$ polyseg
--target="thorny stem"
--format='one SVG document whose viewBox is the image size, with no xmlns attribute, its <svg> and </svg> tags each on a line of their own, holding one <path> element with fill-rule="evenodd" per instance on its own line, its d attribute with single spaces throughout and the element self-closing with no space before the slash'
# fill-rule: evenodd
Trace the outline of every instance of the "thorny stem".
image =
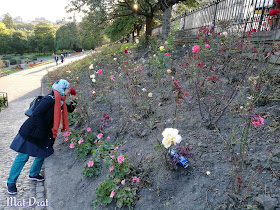
<svg viewBox="0 0 280 210">
<path fill-rule="evenodd" d="M 232 93 L 230 97 L 230 99 L 228 103 L 223 109 L 221 113 L 218 118 L 214 121 L 214 124 L 216 124 L 220 119 L 223 115 L 225 111 L 235 97 L 237 92 L 238 88 L 235 88 L 235 89 Z"/>
<path fill-rule="evenodd" d="M 175 111 L 174 116 L 174 118 L 172 126 L 174 128 L 175 123 L 176 119 L 177 110 L 178 104 L 176 103 Z"/>
<path fill-rule="evenodd" d="M 197 81 L 196 83 L 195 81 L 195 85 L 196 93 L 198 101 L 199 109 L 202 120 L 204 120 L 204 118 L 202 112 L 200 99 L 200 95 L 198 91 Z"/>
<path fill-rule="evenodd" d="M 265 166 L 264 166 L 262 170 L 266 168 L 269 164 L 270 159 L 273 157 L 273 154 L 280 145 L 280 142 L 279 142 L 271 153 L 270 153 Z M 247 195 L 249 191 L 250 186 L 254 178 L 259 172 L 259 170 L 257 170 L 253 176 L 251 178 L 248 184 L 247 189 L 245 193 L 245 199 L 247 199 Z"/>
</svg>

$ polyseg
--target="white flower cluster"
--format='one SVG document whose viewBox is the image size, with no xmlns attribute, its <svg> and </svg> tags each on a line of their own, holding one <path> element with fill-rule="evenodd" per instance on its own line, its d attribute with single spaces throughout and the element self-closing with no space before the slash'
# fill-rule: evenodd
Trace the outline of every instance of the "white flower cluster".
<svg viewBox="0 0 280 210">
<path fill-rule="evenodd" d="M 179 131 L 176 129 L 170 128 L 166 128 L 163 132 L 162 134 L 164 138 L 163 137 L 162 143 L 166 149 L 167 148 L 168 148 L 173 144 L 175 145 L 180 143 L 182 139 L 183 138 L 179 135 L 178 134 Z"/>
<path fill-rule="evenodd" d="M 90 75 L 90 79 L 91 78 L 93 83 L 94 83 L 96 82 L 95 78 L 95 74 L 91 74 L 93 75 Z"/>
</svg>

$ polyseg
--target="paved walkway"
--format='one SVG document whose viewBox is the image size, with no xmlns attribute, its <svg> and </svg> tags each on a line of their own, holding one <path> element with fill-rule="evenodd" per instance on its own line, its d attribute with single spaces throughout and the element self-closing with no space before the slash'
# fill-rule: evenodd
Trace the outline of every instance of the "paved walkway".
<svg viewBox="0 0 280 210">
<path fill-rule="evenodd" d="M 44 75 L 46 75 L 48 71 L 52 70 L 57 66 L 53 63 L 27 70 L 25 70 L 0 78 L 0 92 L 8 92 L 9 107 L 0 112 L 0 169 L 0 210 L 13 209 L 42 209 L 42 207 L 30 207 L 29 204 L 33 204 L 35 200 L 40 201 L 46 201 L 44 183 L 32 182 L 28 180 L 29 170 L 34 158 L 31 157 L 23 169 L 17 183 L 18 194 L 14 196 L 8 195 L 6 191 L 6 183 L 11 165 L 17 153 L 9 148 L 12 141 L 22 124 L 27 118 L 24 114 L 24 112 L 28 107 L 33 98 L 45 92 L 41 87 L 41 81 Z M 71 62 L 82 58 L 88 54 L 87 53 L 66 59 L 63 65 L 66 65 Z M 13 200 L 13 207 L 7 207 L 11 204 L 11 200 Z M 15 207 L 15 202 L 18 206 L 23 205 L 26 207 Z"/>
</svg>

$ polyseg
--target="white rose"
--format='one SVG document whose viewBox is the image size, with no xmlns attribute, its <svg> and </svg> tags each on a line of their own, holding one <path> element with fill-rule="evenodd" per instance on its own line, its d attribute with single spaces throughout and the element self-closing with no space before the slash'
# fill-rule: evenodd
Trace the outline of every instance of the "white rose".
<svg viewBox="0 0 280 210">
<path fill-rule="evenodd" d="M 164 138 L 163 137 L 162 144 L 163 144 L 165 148 L 168 148 L 172 145 L 170 144 L 174 144 L 175 145 L 180 143 L 182 139 L 183 138 L 179 135 L 178 134 L 179 131 L 176 129 L 170 128 L 166 128 L 163 132 L 162 134 Z"/>
</svg>

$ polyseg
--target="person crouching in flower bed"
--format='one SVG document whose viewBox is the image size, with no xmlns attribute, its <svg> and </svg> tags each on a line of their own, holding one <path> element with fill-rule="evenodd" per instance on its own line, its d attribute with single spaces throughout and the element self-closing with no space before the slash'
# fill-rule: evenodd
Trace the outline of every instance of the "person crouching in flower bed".
<svg viewBox="0 0 280 210">
<path fill-rule="evenodd" d="M 56 138 L 61 120 L 61 111 L 62 113 L 62 120 L 63 126 L 61 130 L 63 133 L 65 130 L 69 131 L 68 118 L 68 112 L 73 112 L 77 104 L 75 100 L 78 97 L 75 95 L 71 95 L 71 100 L 70 104 L 65 104 L 66 97 L 70 94 L 69 83 L 68 81 L 61 79 L 54 83 L 52 87 L 52 92 L 43 98 L 30 117 L 24 122 L 15 138 L 10 146 L 10 148 L 14 150 L 18 153 L 13 162 L 7 182 L 7 190 L 9 194 L 17 194 L 16 182 L 20 174 L 22 169 L 29 158 L 29 156 L 35 157 L 29 173 L 29 180 L 44 181 L 44 177 L 39 174 L 41 170 L 42 165 L 45 158 L 53 154 L 54 150 L 53 145 Z M 77 92 L 73 89 L 72 90 L 72 94 Z"/>
</svg>

